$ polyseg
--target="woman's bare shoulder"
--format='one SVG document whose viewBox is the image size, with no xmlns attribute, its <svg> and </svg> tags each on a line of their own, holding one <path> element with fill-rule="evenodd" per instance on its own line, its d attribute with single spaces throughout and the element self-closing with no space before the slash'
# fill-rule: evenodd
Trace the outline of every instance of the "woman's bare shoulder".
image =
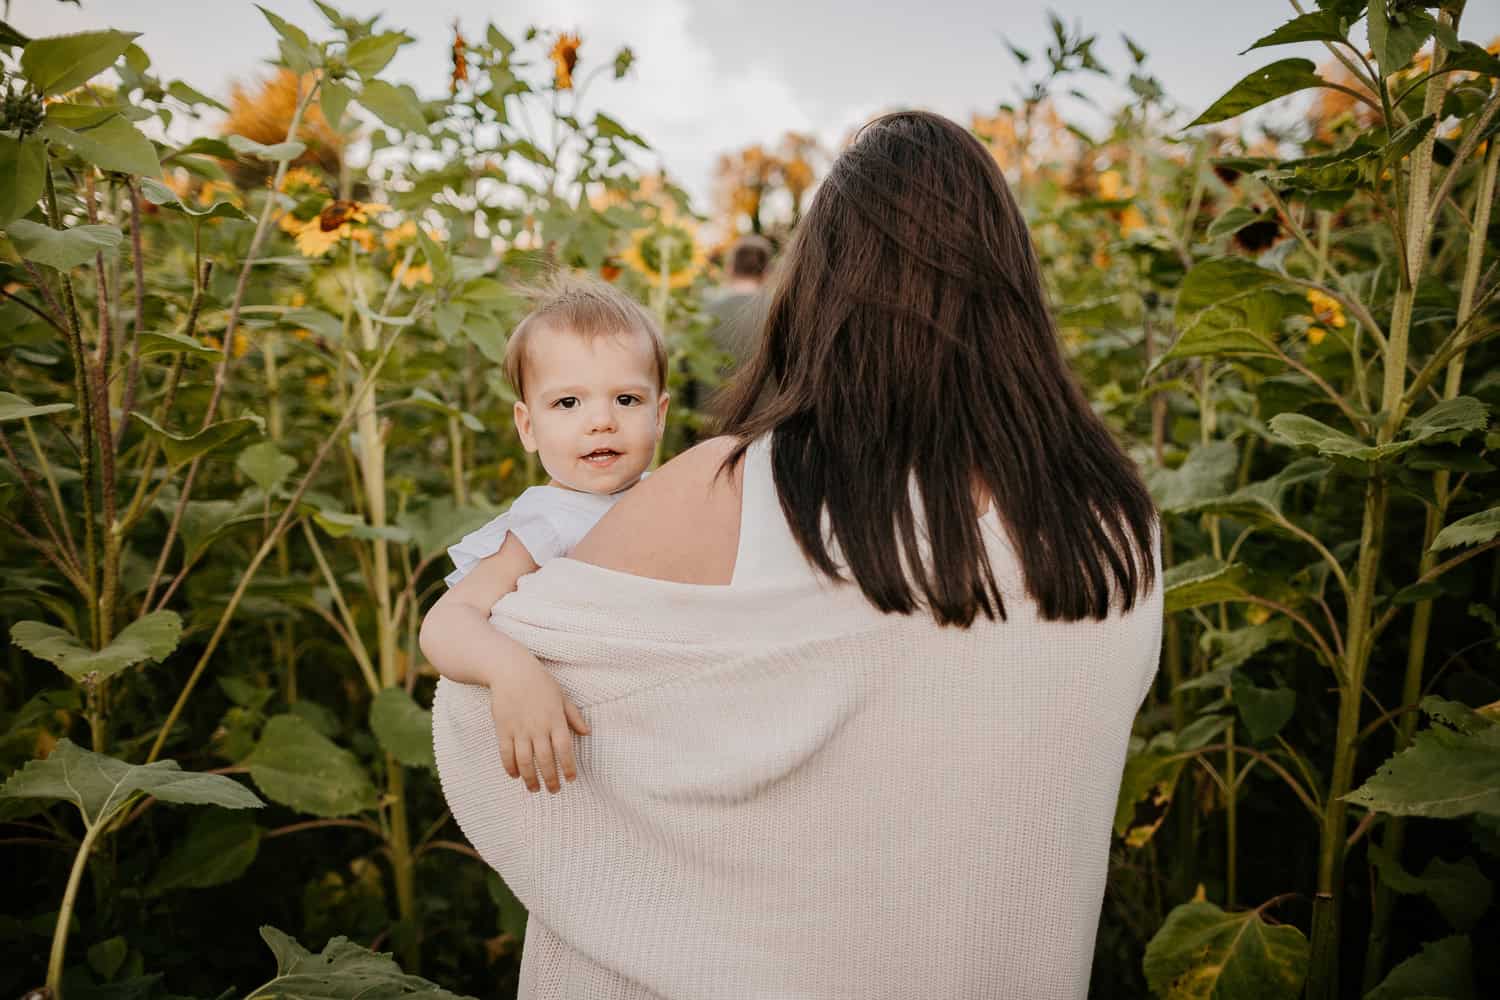
<svg viewBox="0 0 1500 1000">
<path fill-rule="evenodd" d="M 734 437 L 722 436 L 708 439 L 663 464 L 612 507 L 570 554 L 573 559 L 635 575 L 691 584 L 726 585 L 732 580 L 738 543 L 743 462 L 737 463 L 731 474 L 718 475 L 721 464 L 737 443 Z"/>
</svg>

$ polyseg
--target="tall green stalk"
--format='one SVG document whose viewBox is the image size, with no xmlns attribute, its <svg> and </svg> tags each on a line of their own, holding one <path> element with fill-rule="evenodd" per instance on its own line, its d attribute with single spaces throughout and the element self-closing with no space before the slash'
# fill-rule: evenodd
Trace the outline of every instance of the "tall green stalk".
<svg viewBox="0 0 1500 1000">
<path fill-rule="evenodd" d="M 1497 167 L 1500 163 L 1500 144 L 1491 142 L 1483 165 L 1475 197 L 1459 304 L 1454 325 L 1463 326 L 1472 314 L 1496 186 Z M 1413 610 L 1401 704 L 1409 708 L 1421 699 L 1426 655 L 1434 607 L 1432 600 L 1418 601 Z M 1373 989 L 1385 975 L 1385 957 L 1389 942 L 1389 930 L 1396 894 L 1383 879 L 1378 887 L 1374 903 L 1364 971 L 1364 990 Z M 1429 573 L 1439 560 L 1429 549 L 1445 521 L 1450 498 L 1450 473 L 1445 468 L 1434 473 L 1434 504 L 1427 507 L 1418 577 Z M 1390 817 L 1385 824 L 1382 851 L 1399 864 L 1404 846 L 1405 820 L 1401 817 Z M 1460 394 L 1465 355 L 1460 351 L 1448 364 L 1443 399 L 1451 400 Z M 1412 739 L 1417 721 L 1415 712 L 1407 711 L 1398 721 L 1397 749 L 1406 747 Z"/>
<path fill-rule="evenodd" d="M 1373 467 L 1365 491 L 1353 597 L 1345 623 L 1345 650 L 1333 768 L 1321 825 L 1317 889 L 1314 905 L 1307 997 L 1311 1000 L 1334 1000 L 1339 994 L 1340 910 L 1344 884 L 1347 803 L 1343 799 L 1353 787 L 1365 677 L 1370 661 L 1372 614 L 1385 534 L 1388 492 L 1384 471 Z M 1425 262 L 1429 234 L 1427 210 L 1432 181 L 1434 129 L 1412 153 L 1405 211 L 1404 266 L 1400 268 L 1383 361 L 1381 403 L 1383 416 L 1377 432 L 1377 444 L 1392 442 L 1400 428 L 1413 304 Z M 1448 79 L 1446 75 L 1431 78 L 1424 98 L 1424 114 L 1435 114 L 1441 107 Z M 1444 49 L 1435 45 L 1434 69 L 1440 68 Z"/>
</svg>

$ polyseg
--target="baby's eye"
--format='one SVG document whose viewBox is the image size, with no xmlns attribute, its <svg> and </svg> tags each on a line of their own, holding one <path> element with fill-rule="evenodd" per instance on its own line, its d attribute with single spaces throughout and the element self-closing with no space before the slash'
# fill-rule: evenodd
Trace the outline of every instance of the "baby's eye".
<svg viewBox="0 0 1500 1000">
<path fill-rule="evenodd" d="M 577 397 L 571 396 L 564 396 L 554 401 L 553 405 L 555 408 L 568 409 L 574 408 L 578 403 Z"/>
<path fill-rule="evenodd" d="M 633 394 L 620 394 L 616 400 L 618 404 L 625 406 L 635 406 L 641 403 L 641 397 Z"/>
</svg>

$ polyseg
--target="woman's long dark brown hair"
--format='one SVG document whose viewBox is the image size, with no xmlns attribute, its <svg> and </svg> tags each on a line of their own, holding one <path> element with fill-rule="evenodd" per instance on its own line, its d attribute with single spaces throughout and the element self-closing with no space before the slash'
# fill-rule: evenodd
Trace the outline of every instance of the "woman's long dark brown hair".
<svg viewBox="0 0 1500 1000">
<path fill-rule="evenodd" d="M 722 432 L 742 439 L 724 466 L 738 462 L 750 440 L 770 430 L 775 485 L 790 527 L 811 564 L 833 579 L 840 576 L 820 527 L 823 510 L 852 577 L 870 601 L 884 612 L 911 613 L 924 603 L 941 624 L 970 625 L 979 612 L 1004 619 L 1005 607 L 983 542 L 976 489 L 993 498 L 1022 563 L 1027 588 L 1046 620 L 1104 619 L 1117 595 L 1126 610 L 1154 584 L 1155 507 L 1134 466 L 1093 411 L 1060 351 L 1025 221 L 992 157 L 974 137 L 951 120 L 926 112 L 898 112 L 869 122 L 832 166 L 777 268 L 758 351 L 724 392 Z M 907 485 L 915 475 L 932 555 L 923 561 Z"/>
</svg>

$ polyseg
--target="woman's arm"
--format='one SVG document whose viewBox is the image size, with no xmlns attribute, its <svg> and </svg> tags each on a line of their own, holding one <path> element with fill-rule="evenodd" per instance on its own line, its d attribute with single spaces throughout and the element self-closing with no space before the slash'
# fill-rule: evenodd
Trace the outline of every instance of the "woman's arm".
<svg viewBox="0 0 1500 1000">
<path fill-rule="evenodd" d="M 737 442 L 733 437 L 719 436 L 705 441 L 671 459 L 632 489 L 610 509 L 569 555 L 572 559 L 639 576 L 690 584 L 727 585 L 732 581 L 739 536 L 743 460 L 736 465 L 731 475 L 717 476 L 722 462 Z"/>
</svg>

